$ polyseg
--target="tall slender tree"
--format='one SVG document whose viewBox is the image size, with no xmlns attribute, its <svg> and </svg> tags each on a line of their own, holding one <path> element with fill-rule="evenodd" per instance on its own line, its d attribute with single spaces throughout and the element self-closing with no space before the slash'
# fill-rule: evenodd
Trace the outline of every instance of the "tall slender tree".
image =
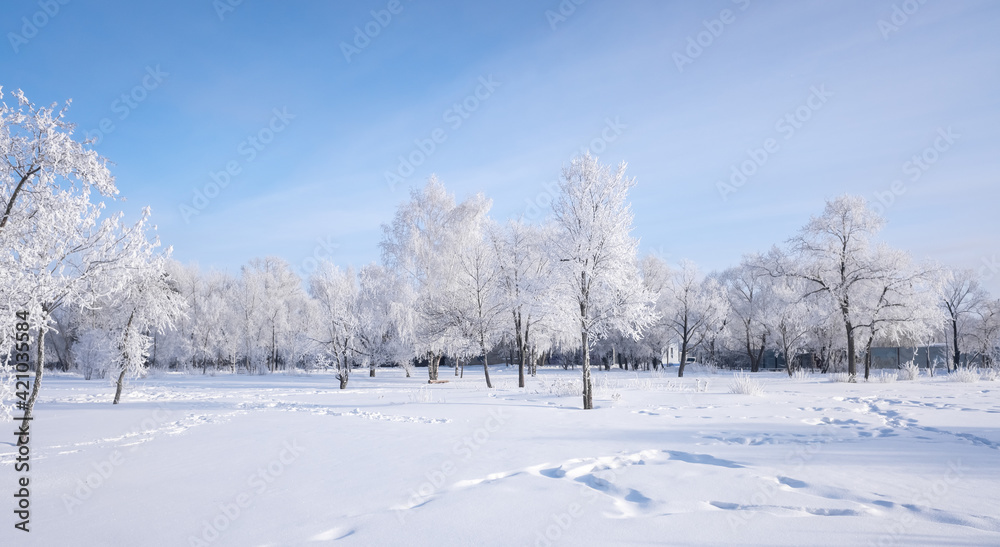
<svg viewBox="0 0 1000 547">
<path fill-rule="evenodd" d="M 559 186 L 560 192 L 553 204 L 553 214 L 557 229 L 551 244 L 553 256 L 562 266 L 559 277 L 565 300 L 575 311 L 583 357 L 583 409 L 593 409 L 593 399 L 590 354 L 593 343 L 615 329 L 636 338 L 655 316 L 653 305 L 655 297 L 643 285 L 639 276 L 636 252 L 638 241 L 631 236 L 633 216 L 628 201 L 628 192 L 635 184 L 634 179 L 627 177 L 624 162 L 615 168 L 600 163 L 588 154 L 574 159 L 563 171 Z"/>
</svg>

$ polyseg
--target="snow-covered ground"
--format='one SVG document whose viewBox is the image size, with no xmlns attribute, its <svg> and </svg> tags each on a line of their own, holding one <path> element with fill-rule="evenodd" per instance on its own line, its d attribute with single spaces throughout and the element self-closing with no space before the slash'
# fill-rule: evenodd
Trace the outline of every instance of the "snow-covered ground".
<svg viewBox="0 0 1000 547">
<path fill-rule="evenodd" d="M 913 382 L 850 384 L 828 382 L 820 375 L 795 380 L 773 373 L 755 375 L 766 385 L 764 396 L 730 394 L 728 374 L 686 377 L 617 371 L 596 373 L 596 410 L 580 411 L 578 371 L 544 370 L 522 390 L 516 388 L 516 369 L 493 368 L 495 389 L 486 390 L 481 371 L 473 369 L 449 384 L 427 385 L 424 368 L 407 380 L 399 370 L 380 370 L 378 379 L 356 374 L 343 392 L 332 375 L 206 376 L 168 375 L 134 381 L 118 407 L 110 404 L 114 390 L 104 381 L 48 374 L 32 428 L 31 533 L 14 530 L 11 511 L 5 511 L 1 545 L 499 545 L 999 545 L 1000 537 L 1000 382 L 957 383 L 923 377 Z M 0 446 L 7 507 L 12 507 L 14 449 L 9 434 Z"/>
</svg>

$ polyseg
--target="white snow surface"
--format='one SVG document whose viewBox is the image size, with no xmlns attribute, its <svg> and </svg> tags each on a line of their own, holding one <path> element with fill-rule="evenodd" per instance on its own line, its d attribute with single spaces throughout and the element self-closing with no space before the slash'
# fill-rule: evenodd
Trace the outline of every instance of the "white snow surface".
<svg viewBox="0 0 1000 547">
<path fill-rule="evenodd" d="M 16 531 L 10 508 L 4 512 L 0 545 L 91 546 L 187 545 L 236 546 L 323 545 L 790 545 L 1000 545 L 1000 382 L 957 383 L 938 377 L 888 383 L 828 383 L 821 374 L 795 380 L 778 373 L 755 374 L 765 387 L 763 396 L 729 394 L 730 373 L 675 378 L 675 368 L 664 373 L 596 372 L 595 410 L 580 410 L 579 370 L 544 370 L 523 389 L 517 388 L 516 368 L 492 367 L 495 389 L 487 389 L 480 370 L 469 368 L 461 381 L 442 368 L 443 384 L 427 385 L 425 368 L 406 379 L 400 369 L 379 369 L 377 379 L 356 373 L 341 391 L 333 374 L 244 376 L 167 374 L 134 381 L 117 407 L 109 383 L 72 375 L 46 374 L 31 430 L 31 532 Z M 0 444 L 6 507 L 13 507 L 15 447 L 9 434 Z"/>
</svg>

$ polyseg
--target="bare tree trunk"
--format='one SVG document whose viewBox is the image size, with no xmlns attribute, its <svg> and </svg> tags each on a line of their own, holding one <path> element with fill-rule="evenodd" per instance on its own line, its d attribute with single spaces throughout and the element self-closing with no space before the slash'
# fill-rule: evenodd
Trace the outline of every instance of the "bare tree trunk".
<svg viewBox="0 0 1000 547">
<path fill-rule="evenodd" d="M 484 370 L 487 386 L 489 388 L 493 388 L 490 377 L 488 366 L 488 359 L 486 350 L 484 345 L 481 344 L 482 355 L 483 361 Z"/>
<path fill-rule="evenodd" d="M 590 356 L 588 334 L 587 330 L 582 330 L 581 334 L 581 338 L 583 346 L 583 410 L 593 409 L 592 386 L 591 381 Z"/>
<path fill-rule="evenodd" d="M 682 345 L 681 349 L 680 362 L 678 372 L 678 377 L 683 377 L 684 371 L 686 365 L 688 346 L 688 341 L 686 336 L 682 340 Z"/>
<path fill-rule="evenodd" d="M 864 377 L 867 382 L 870 378 L 871 362 L 872 364 L 871 346 L 873 342 L 873 338 L 869 338 L 866 344 L 865 351 L 865 366 Z"/>
<path fill-rule="evenodd" d="M 428 368 L 429 380 L 434 381 L 438 380 L 438 367 L 441 356 L 441 353 L 433 353 L 430 357 L 428 364 Z"/>
<path fill-rule="evenodd" d="M 123 367 L 118 376 L 116 383 L 116 391 L 114 399 L 112 404 L 119 404 L 124 382 L 126 371 L 125 367 Z"/>
<path fill-rule="evenodd" d="M 519 364 L 519 387 L 523 388 L 526 386 L 525 379 L 525 367 L 528 360 L 527 352 L 528 346 L 528 327 L 526 326 L 523 338 L 520 336 L 520 332 L 518 332 L 518 342 Z"/>
<path fill-rule="evenodd" d="M 135 311 L 133 310 L 128 320 L 124 331 L 123 338 L 119 346 L 123 358 L 122 363 L 122 369 L 119 374 L 116 383 L 116 393 L 113 401 L 113 405 L 119 404 L 125 376 L 128 368 L 129 359 L 129 355 L 127 350 L 129 337 L 131 331 L 131 327 L 134 317 Z"/>
<path fill-rule="evenodd" d="M 340 353 L 337 357 L 338 367 L 338 378 L 340 381 L 340 389 L 345 389 L 348 383 L 350 374 L 350 365 L 347 359 L 345 350 Z"/>
<path fill-rule="evenodd" d="M 848 370 L 851 382 L 855 381 L 857 370 L 856 364 L 855 339 L 855 335 L 853 327 L 849 320 L 845 320 L 845 327 L 847 336 Z"/>
<path fill-rule="evenodd" d="M 526 385 L 525 376 L 525 356 L 523 351 L 520 351 L 518 358 L 518 377 L 519 387 L 523 389 Z"/>
<path fill-rule="evenodd" d="M 956 371 L 960 365 L 960 357 L 961 355 L 959 347 L 958 338 L 958 331 L 957 320 L 953 320 L 952 322 L 954 354 L 953 358 L 954 360 L 954 367 Z"/>
<path fill-rule="evenodd" d="M 758 372 L 763 355 L 766 343 L 766 334 L 763 334 L 761 338 L 761 342 L 757 352 L 755 353 L 748 333 L 746 340 L 746 349 L 751 362 L 751 372 Z"/>
<path fill-rule="evenodd" d="M 44 372 L 44 354 L 45 332 L 44 328 L 39 325 L 36 343 L 37 343 L 36 354 L 36 368 L 34 378 L 34 382 L 31 393 L 26 404 L 26 408 L 23 414 L 25 424 L 32 419 L 32 413 L 34 405 L 37 400 L 41 382 Z"/>
</svg>

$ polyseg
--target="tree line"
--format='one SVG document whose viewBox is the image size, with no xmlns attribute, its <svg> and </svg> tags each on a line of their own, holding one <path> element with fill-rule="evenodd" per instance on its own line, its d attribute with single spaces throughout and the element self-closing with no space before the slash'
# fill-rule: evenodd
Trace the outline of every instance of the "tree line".
<svg viewBox="0 0 1000 547">
<path fill-rule="evenodd" d="M 679 377 L 694 351 L 708 364 L 736 357 L 756 372 L 767 350 L 783 358 L 791 375 L 803 355 L 824 370 L 845 370 L 853 377 L 871 372 L 873 347 L 949 344 L 949 369 L 967 365 L 994 366 L 1000 344 L 1000 302 L 986 292 L 976 274 L 919 261 L 877 239 L 885 221 L 860 197 L 845 195 L 833 199 L 783 245 L 743 257 L 736 266 L 703 275 L 690 260 L 671 266 L 655 255 L 639 257 L 628 193 L 636 185 L 625 164 L 607 165 L 584 153 L 563 169 L 549 216 L 540 223 L 490 218 L 491 201 L 480 193 L 459 201 L 434 176 L 412 193 L 382 228 L 381 260 L 356 269 L 323 261 L 303 280 L 279 257 L 251 259 L 236 275 L 179 264 L 160 245 L 148 223 L 148 208 L 134 224 L 125 224 L 121 215 L 103 216 L 104 204 L 118 193 L 106 160 L 73 136 L 74 126 L 65 120 L 66 108 L 37 107 L 16 91 L 16 104 L 0 109 L 0 145 L 5 159 L 0 180 L 0 236 L 6 247 L 0 270 L 0 355 L 11 356 L 15 312 L 29 311 L 35 336 L 34 363 L 56 362 L 65 368 L 114 380 L 117 404 L 125 381 L 150 366 L 260 374 L 286 370 L 334 368 L 343 389 L 357 369 L 375 376 L 378 366 L 401 365 L 409 377 L 416 364 L 426 365 L 429 382 L 439 382 L 441 362 L 451 360 L 456 376 L 468 365 L 480 366 L 490 388 L 489 360 L 501 347 L 514 356 L 521 388 L 541 363 L 556 358 L 582 366 L 583 408 L 593 408 L 591 365 L 658 368 L 671 345 L 679 348 Z M 36 366 L 30 409 L 36 399 L 45 367 Z"/>
</svg>

